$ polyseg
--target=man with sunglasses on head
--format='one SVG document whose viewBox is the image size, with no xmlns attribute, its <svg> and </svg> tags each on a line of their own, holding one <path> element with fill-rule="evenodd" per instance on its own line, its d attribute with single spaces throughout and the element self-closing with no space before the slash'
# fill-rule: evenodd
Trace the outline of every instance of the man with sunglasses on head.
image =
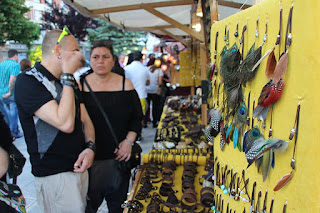
<svg viewBox="0 0 320 213">
<path fill-rule="evenodd" d="M 53 30 L 47 33 L 42 44 L 42 50 L 43 58 L 40 63 L 36 63 L 34 67 L 23 72 L 17 77 L 15 91 L 15 100 L 18 108 L 20 121 L 24 132 L 32 167 L 32 172 L 35 177 L 35 184 L 38 204 L 44 213 L 56 212 L 62 213 L 65 212 L 79 213 L 85 211 L 86 201 L 86 197 L 88 186 L 88 174 L 87 170 L 92 164 L 95 152 L 95 142 L 94 128 L 83 102 L 76 82 L 72 74 L 83 65 L 85 61 L 75 37 L 65 28 L 63 31 L 59 30 Z"/>
</svg>

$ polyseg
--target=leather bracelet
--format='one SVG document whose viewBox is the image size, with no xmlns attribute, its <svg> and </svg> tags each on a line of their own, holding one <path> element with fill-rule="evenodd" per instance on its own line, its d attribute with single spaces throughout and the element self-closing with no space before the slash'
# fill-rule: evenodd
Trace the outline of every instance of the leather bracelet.
<svg viewBox="0 0 320 213">
<path fill-rule="evenodd" d="M 65 85 L 69 85 L 74 87 L 76 83 L 75 84 L 75 79 L 73 75 L 74 74 L 68 73 L 63 73 L 60 78 L 60 80 L 61 84 Z"/>
<path fill-rule="evenodd" d="M 62 86 L 68 86 L 74 89 L 74 86 L 70 84 L 66 83 L 62 83 Z"/>
<path fill-rule="evenodd" d="M 130 139 L 129 140 L 126 136 L 125 140 L 127 140 L 131 145 L 132 147 L 134 145 L 134 141 L 133 143 Z"/>
<path fill-rule="evenodd" d="M 95 155 L 96 153 L 96 147 L 95 143 L 90 140 L 91 141 L 86 142 L 85 147 L 86 148 L 87 148 L 91 149 L 94 153 Z"/>
</svg>

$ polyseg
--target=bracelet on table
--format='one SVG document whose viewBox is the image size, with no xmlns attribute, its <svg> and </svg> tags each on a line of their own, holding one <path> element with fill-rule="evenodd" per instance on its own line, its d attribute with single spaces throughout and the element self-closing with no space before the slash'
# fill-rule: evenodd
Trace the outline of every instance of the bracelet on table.
<svg viewBox="0 0 320 213">
<path fill-rule="evenodd" d="M 132 147 L 134 145 L 134 141 L 133 143 L 130 139 L 126 138 L 124 139 L 127 140 L 131 145 Z"/>
<path fill-rule="evenodd" d="M 86 142 L 85 147 L 85 148 L 89 148 L 90 149 L 96 154 L 96 147 L 95 143 L 90 140 L 91 141 Z"/>
</svg>

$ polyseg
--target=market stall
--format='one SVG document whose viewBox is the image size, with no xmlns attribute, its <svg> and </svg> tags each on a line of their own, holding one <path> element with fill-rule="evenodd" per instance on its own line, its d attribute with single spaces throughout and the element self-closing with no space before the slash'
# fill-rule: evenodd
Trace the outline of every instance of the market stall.
<svg viewBox="0 0 320 213">
<path fill-rule="evenodd" d="M 181 149 L 176 149 L 181 139 L 181 135 L 190 131 L 180 131 L 180 138 L 178 126 L 184 122 L 180 112 L 164 111 L 158 131 L 159 141 L 166 141 L 168 135 L 172 135 L 173 145 L 167 144 L 160 150 L 151 150 L 143 159 L 144 164 L 138 175 L 126 204 L 143 205 L 142 212 L 147 212 L 148 206 L 154 210 L 159 208 L 166 212 L 172 211 L 176 212 L 181 210 L 182 203 L 189 202 L 189 210 L 219 212 L 303 212 L 319 212 L 318 196 L 319 181 L 317 177 L 320 157 L 315 153 L 319 146 L 316 142 L 318 132 L 316 128 L 318 112 L 315 92 L 319 90 L 319 73 L 315 69 L 320 65 L 318 44 L 319 32 L 318 22 L 320 5 L 317 0 L 304 1 L 300 0 L 267 0 L 212 25 L 210 42 L 212 66 L 205 78 L 209 79 L 208 100 L 210 123 L 204 129 L 205 135 L 197 138 L 214 144 L 213 157 L 201 149 L 186 146 Z M 174 19 L 175 11 L 167 10 L 173 3 L 168 3 L 130 5 L 127 10 L 135 10 L 134 16 L 138 17 L 141 10 L 151 17 L 149 22 L 137 21 L 140 25 L 135 27 L 148 29 L 156 33 L 164 33 L 168 27 L 173 36 L 189 35 L 201 42 L 205 41 L 203 34 L 195 32 L 185 26 L 190 19 L 182 12 L 177 14 L 178 23 Z M 202 65 L 191 59 L 192 54 L 186 52 L 180 57 L 180 83 L 187 85 L 200 85 L 198 65 L 201 65 L 201 74 L 206 68 L 205 56 L 200 50 Z M 196 197 L 189 198 L 183 197 L 182 189 L 183 165 L 187 162 L 195 162 L 197 173 L 192 179 L 195 184 Z M 123 17 L 131 17 L 124 15 L 119 18 L 116 14 L 126 10 L 121 5 L 99 10 L 99 6 L 92 7 L 90 2 L 86 1 L 85 8 L 88 15 L 103 14 L 104 19 L 114 20 L 118 25 L 126 26 Z M 148 193 L 138 193 L 144 186 L 144 178 L 153 176 L 156 181 L 163 180 L 175 185 L 171 189 L 181 203 L 167 206 L 167 196 L 160 195 L 160 191 L 163 181 L 149 185 Z M 201 195 L 206 194 L 201 192 L 203 176 L 213 190 L 207 189 L 208 199 L 202 203 Z M 174 1 L 188 11 L 193 1 Z M 155 17 L 161 18 L 160 28 L 157 21 L 150 21 Z M 176 38 L 187 46 L 191 44 L 178 37 Z M 79 6 L 79 1 L 71 1 L 74 5 Z M 165 123 L 170 126 L 161 126 Z M 194 54 L 197 58 L 200 54 Z M 186 71 L 186 75 L 181 75 Z"/>
<path fill-rule="evenodd" d="M 198 149 L 206 148 L 208 147 L 202 130 L 205 126 L 201 124 L 200 116 L 201 110 L 200 108 L 201 104 L 199 96 L 169 96 L 167 99 L 163 109 L 162 115 L 157 129 L 153 145 L 154 149 L 187 149 L 185 148 Z"/>
</svg>

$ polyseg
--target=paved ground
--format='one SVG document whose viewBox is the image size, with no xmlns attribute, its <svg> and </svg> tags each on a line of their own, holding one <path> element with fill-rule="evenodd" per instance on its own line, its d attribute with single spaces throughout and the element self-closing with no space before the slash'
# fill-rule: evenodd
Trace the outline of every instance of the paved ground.
<svg viewBox="0 0 320 213">
<path fill-rule="evenodd" d="M 27 206 L 26 211 L 27 209 L 27 213 L 42 213 L 37 204 L 36 195 L 34 184 L 34 177 L 31 173 L 31 167 L 24 138 L 19 138 L 21 139 L 17 139 L 14 143 L 27 159 L 27 161 L 23 170 L 23 172 L 18 178 L 17 182 L 21 189 L 26 200 Z M 148 152 L 148 150 L 152 149 L 152 145 L 154 138 L 156 129 L 152 128 L 152 124 L 149 124 L 149 127 L 143 129 L 142 134 L 143 139 L 140 144 L 143 150 L 143 154 Z M 103 203 L 99 209 L 98 213 L 108 213 L 108 209 L 106 203 Z"/>
</svg>

